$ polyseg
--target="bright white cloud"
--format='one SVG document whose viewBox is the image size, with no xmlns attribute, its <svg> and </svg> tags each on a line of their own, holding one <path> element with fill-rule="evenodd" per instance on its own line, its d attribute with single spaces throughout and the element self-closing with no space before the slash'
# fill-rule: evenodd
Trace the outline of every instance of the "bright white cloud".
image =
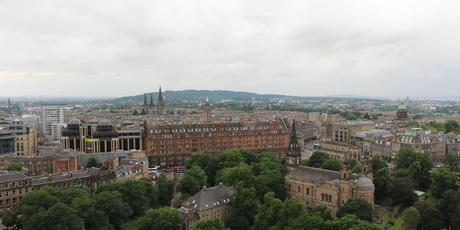
<svg viewBox="0 0 460 230">
<path fill-rule="evenodd" d="M 66 1 L 54 0 L 32 1 L 2 0 L 0 4 L 0 83 L 3 87 L 0 96 L 44 95 L 95 96 L 116 96 L 136 94 L 154 90 L 161 84 L 167 89 L 222 89 L 297 95 L 327 95 L 346 94 L 380 96 L 459 96 L 457 87 L 460 83 L 460 68 L 458 64 L 460 57 L 460 3 L 453 0 L 438 1 L 394 0 L 379 1 L 367 0 L 345 1 L 341 0 L 309 1 L 234 0 L 230 1 L 206 0 L 158 1 L 152 0 L 120 1 Z"/>
</svg>

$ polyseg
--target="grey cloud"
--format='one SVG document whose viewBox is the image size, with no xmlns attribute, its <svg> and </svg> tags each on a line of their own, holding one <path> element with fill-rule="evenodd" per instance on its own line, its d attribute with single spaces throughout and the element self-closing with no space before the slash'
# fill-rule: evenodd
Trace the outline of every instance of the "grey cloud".
<svg viewBox="0 0 460 230">
<path fill-rule="evenodd" d="M 0 85 L 18 84 L 23 86 L 21 91 L 6 89 L 1 92 L 0 96 L 37 94 L 115 96 L 128 95 L 155 90 L 160 83 L 168 89 L 223 89 L 301 95 L 357 94 L 375 96 L 415 96 L 458 95 L 455 85 L 460 83 L 458 61 L 460 52 L 458 21 L 460 17 L 455 10 L 460 4 L 455 1 L 399 1 L 393 0 L 382 2 L 365 0 L 349 1 L 334 0 L 318 1 L 293 1 L 255 0 L 215 1 L 209 0 L 189 1 L 185 0 L 163 1 L 154 0 L 118 1 L 21 1 L 5 0 L 0 3 Z M 109 86 L 100 91 L 100 84 Z"/>
</svg>

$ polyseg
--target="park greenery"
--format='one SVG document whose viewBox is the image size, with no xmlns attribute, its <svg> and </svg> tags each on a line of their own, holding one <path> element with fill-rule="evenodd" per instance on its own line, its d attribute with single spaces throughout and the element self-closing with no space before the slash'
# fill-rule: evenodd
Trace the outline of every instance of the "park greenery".
<svg viewBox="0 0 460 230">
<path fill-rule="evenodd" d="M 430 156 L 426 153 L 419 152 L 413 149 L 403 149 L 396 155 L 396 168 L 391 172 L 385 162 L 380 160 L 375 159 L 371 161 L 372 168 L 374 172 L 375 198 L 375 203 L 389 207 L 400 207 L 402 211 L 398 219 L 393 221 L 394 229 L 422 229 L 426 230 L 435 229 L 460 229 L 460 192 L 458 189 L 458 176 L 456 172 L 460 167 L 460 156 L 447 156 L 445 162 L 446 167 L 434 168 Z M 419 199 L 414 191 L 420 191 L 425 193 L 424 199 Z"/>
<path fill-rule="evenodd" d="M 14 162 L 10 164 L 9 164 L 6 169 L 8 170 L 6 171 L 21 171 L 23 168 L 23 164 L 19 162 Z"/>
<path fill-rule="evenodd" d="M 183 196 L 188 197 L 202 186 L 213 186 L 222 183 L 228 186 L 233 186 L 235 191 L 228 209 L 228 213 L 224 221 L 225 227 L 236 230 L 241 229 L 271 229 L 275 230 L 288 229 L 373 229 L 380 229 L 377 225 L 370 223 L 372 215 L 372 206 L 364 200 L 352 200 L 343 206 L 339 211 L 342 215 L 340 218 L 332 219 L 326 207 L 321 206 L 314 210 L 308 210 L 295 198 L 287 199 L 284 183 L 284 177 L 286 173 L 283 160 L 270 153 L 255 154 L 240 150 L 225 152 L 216 156 L 201 154 L 194 154 L 185 164 L 189 167 L 179 185 Z M 211 223 L 205 222 L 203 226 L 218 225 L 218 223 Z M 202 227 L 197 229 L 212 229 Z"/>
<path fill-rule="evenodd" d="M 193 230 L 228 229 L 274 230 L 315 229 L 326 230 L 343 229 L 460 229 L 460 193 L 457 182 L 457 174 L 460 168 L 460 156 L 446 156 L 445 167 L 435 169 L 428 154 L 409 149 L 403 149 L 397 154 L 395 169 L 390 169 L 386 162 L 378 159 L 373 159 L 369 162 L 374 176 L 375 194 L 375 201 L 379 206 L 396 207 L 400 214 L 393 216 L 380 225 L 373 224 L 373 206 L 363 199 L 352 199 L 340 207 L 337 213 L 337 218 L 332 218 L 326 206 L 320 206 L 313 210 L 308 210 L 296 198 L 288 198 L 284 186 L 285 167 L 284 160 L 271 153 L 254 154 L 243 150 L 227 151 L 217 155 L 194 154 L 186 162 L 186 171 L 177 186 L 162 174 L 154 185 L 148 180 L 132 180 L 113 183 L 101 186 L 94 192 L 78 187 L 65 190 L 60 190 L 50 187 L 44 187 L 37 191 L 28 193 L 22 198 L 18 209 L 6 212 L 2 217 L 2 224 L 9 226 L 16 226 L 21 229 L 153 229 L 168 230 L 183 229 L 182 219 L 177 207 L 186 199 L 198 192 L 205 186 L 215 186 L 222 183 L 233 187 L 235 192 L 232 196 L 232 201 L 227 208 L 228 213 L 224 220 L 213 219 L 201 221 L 193 226 Z M 335 163 L 326 154 L 318 152 L 303 164 L 313 167 L 340 170 L 342 166 L 334 168 L 329 166 Z M 352 167 L 354 172 L 360 173 L 362 166 L 359 162 L 351 160 L 346 162 L 347 166 Z M 425 199 L 419 199 L 414 191 L 425 191 Z"/>
<path fill-rule="evenodd" d="M 328 154 L 320 151 L 316 151 L 318 152 L 313 153 L 311 157 L 309 159 L 302 162 L 303 165 L 306 166 L 331 170 L 338 171 L 342 170 L 342 166 L 340 162 L 336 160 L 332 160 Z"/>
<path fill-rule="evenodd" d="M 422 126 L 423 129 L 429 130 L 433 132 L 454 133 L 460 133 L 460 125 L 458 121 L 452 120 L 448 120 L 444 122 L 436 121 L 432 121 Z"/>
<path fill-rule="evenodd" d="M 107 185 L 101 186 L 95 193 L 91 193 L 88 189 L 81 187 L 77 187 L 64 190 L 60 190 L 53 187 L 44 187 L 37 191 L 28 193 L 23 197 L 17 210 L 12 210 L 5 213 L 2 217 L 2 223 L 7 226 L 15 226 L 19 229 L 76 229 L 133 229 L 129 226 L 141 226 L 137 229 L 169 229 L 159 226 L 163 222 L 149 221 L 152 219 L 165 216 L 169 216 L 171 212 L 177 212 L 176 209 L 161 208 L 169 205 L 173 195 L 173 191 L 169 189 L 173 183 L 160 176 L 158 184 L 154 185 L 149 180 L 133 180 L 122 182 L 117 182 Z M 167 194 L 163 194 L 166 190 Z"/>
</svg>

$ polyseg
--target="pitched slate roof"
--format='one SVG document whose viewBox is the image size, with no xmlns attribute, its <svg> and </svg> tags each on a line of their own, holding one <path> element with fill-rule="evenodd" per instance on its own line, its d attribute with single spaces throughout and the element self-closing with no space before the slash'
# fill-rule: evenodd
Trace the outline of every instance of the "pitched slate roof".
<svg viewBox="0 0 460 230">
<path fill-rule="evenodd" d="M 196 211 L 201 211 L 221 206 L 226 205 L 230 202 L 231 196 L 234 192 L 234 187 L 228 187 L 223 185 L 219 185 L 214 187 L 208 188 L 204 188 L 199 192 L 181 204 L 183 208 L 192 209 Z"/>
<path fill-rule="evenodd" d="M 24 174 L 21 172 L 16 171 L 13 171 L 9 172 L 4 172 L 0 173 L 0 181 L 1 183 L 6 182 L 22 180 L 25 180 L 29 178 Z"/>
<path fill-rule="evenodd" d="M 311 181 L 317 183 L 323 183 L 331 181 L 340 179 L 342 177 L 341 176 L 340 172 L 329 170 L 310 167 L 302 166 L 300 166 L 295 168 L 287 174 L 287 177 L 302 181 Z"/>
</svg>

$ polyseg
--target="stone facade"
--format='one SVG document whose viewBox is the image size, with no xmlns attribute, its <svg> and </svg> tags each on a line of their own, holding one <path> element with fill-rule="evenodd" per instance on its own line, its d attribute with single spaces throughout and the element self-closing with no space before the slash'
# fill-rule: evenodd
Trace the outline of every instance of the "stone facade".
<svg viewBox="0 0 460 230">
<path fill-rule="evenodd" d="M 25 156 L 32 156 L 37 154 L 38 144 L 37 133 L 37 129 L 28 127 L 24 125 L 23 121 L 2 121 L 0 124 L 0 154 L 4 155 Z"/>
<path fill-rule="evenodd" d="M 160 125 L 148 129 L 145 149 L 151 166 L 158 165 L 182 165 L 186 159 L 194 153 L 218 154 L 226 150 L 237 149 L 243 149 L 258 152 L 266 150 L 279 155 L 284 155 L 288 152 L 290 137 L 290 132 L 287 124 L 282 120 L 275 120 L 277 121 L 245 123 L 226 123 L 194 124 Z"/>
<path fill-rule="evenodd" d="M 374 201 L 374 184 L 369 178 L 363 175 L 359 176 L 348 171 L 344 171 L 340 172 L 303 166 L 293 168 L 285 177 L 285 186 L 288 196 L 296 198 L 306 207 L 310 209 L 314 209 L 321 205 L 328 207 L 332 216 L 336 216 L 338 209 L 349 200 L 355 198 L 363 198 L 373 205 Z"/>
<path fill-rule="evenodd" d="M 234 188 L 221 185 L 209 188 L 204 188 L 199 192 L 184 202 L 179 210 L 183 216 L 186 227 L 187 230 L 192 229 L 193 225 L 198 222 L 202 220 L 219 219 L 223 220 L 227 213 L 226 209 L 228 205 L 231 201 L 231 196 L 234 192 Z"/>
<path fill-rule="evenodd" d="M 114 172 L 107 171 L 103 171 L 93 168 L 85 171 L 48 176 L 29 177 L 20 172 L 4 172 L 0 173 L 0 212 L 2 212 L 17 207 L 17 206 L 24 195 L 29 192 L 35 191 L 45 186 L 51 186 L 63 189 L 81 186 L 85 187 L 93 191 L 95 191 L 99 185 L 109 183 L 115 176 Z"/>
</svg>

